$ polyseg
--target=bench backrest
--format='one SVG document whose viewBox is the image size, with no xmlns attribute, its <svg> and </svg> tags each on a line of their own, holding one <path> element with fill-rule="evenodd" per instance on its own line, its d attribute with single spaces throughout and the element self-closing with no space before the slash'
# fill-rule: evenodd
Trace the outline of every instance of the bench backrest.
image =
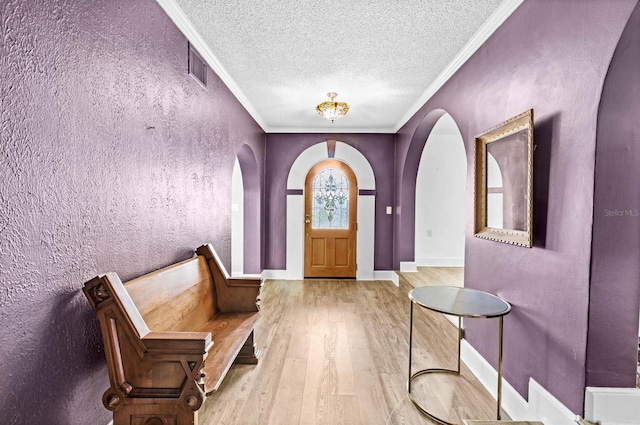
<svg viewBox="0 0 640 425">
<path fill-rule="evenodd" d="M 125 283 L 125 288 L 151 331 L 199 331 L 216 313 L 217 305 L 213 279 L 206 259 L 202 255 L 198 256 L 132 280 Z"/>
</svg>

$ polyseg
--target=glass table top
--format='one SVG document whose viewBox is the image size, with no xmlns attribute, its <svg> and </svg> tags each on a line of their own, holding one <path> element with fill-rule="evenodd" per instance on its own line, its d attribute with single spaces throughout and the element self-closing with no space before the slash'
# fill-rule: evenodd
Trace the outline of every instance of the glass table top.
<svg viewBox="0 0 640 425">
<path fill-rule="evenodd" d="M 425 308 L 442 313 L 466 317 L 487 317 L 487 318 L 504 316 L 510 312 L 511 308 L 509 303 L 494 295 L 475 289 L 450 286 L 428 286 L 413 289 L 408 294 L 411 301 Z"/>
</svg>

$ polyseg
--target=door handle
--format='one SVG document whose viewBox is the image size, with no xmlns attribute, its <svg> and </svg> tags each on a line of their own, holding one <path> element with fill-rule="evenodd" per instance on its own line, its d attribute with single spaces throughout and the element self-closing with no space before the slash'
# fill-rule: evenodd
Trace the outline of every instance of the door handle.
<svg viewBox="0 0 640 425">
<path fill-rule="evenodd" d="M 309 214 L 305 214 L 305 222 L 306 224 L 310 224 L 311 222 L 311 217 L 310 219 L 311 215 Z"/>
</svg>

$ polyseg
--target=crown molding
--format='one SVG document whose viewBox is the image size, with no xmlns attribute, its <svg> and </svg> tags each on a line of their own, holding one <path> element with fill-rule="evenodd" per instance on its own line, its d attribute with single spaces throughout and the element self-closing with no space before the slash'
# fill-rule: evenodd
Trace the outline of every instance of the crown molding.
<svg viewBox="0 0 640 425">
<path fill-rule="evenodd" d="M 396 134 L 419 110 L 460 68 L 484 43 L 525 0 L 505 0 L 494 12 L 485 23 L 474 35 L 463 48 L 436 79 L 409 109 L 405 113 L 400 119 L 392 131 Z"/>
<path fill-rule="evenodd" d="M 286 133 L 294 133 L 309 134 L 316 133 L 345 134 L 393 134 L 396 132 L 393 128 L 387 127 L 382 127 L 378 128 L 374 127 L 337 127 L 325 126 L 323 127 L 269 127 L 264 131 L 269 134 Z"/>
<path fill-rule="evenodd" d="M 185 14 L 178 4 L 173 0 L 155 0 L 157 2 L 182 33 L 195 48 L 209 66 L 218 76 L 247 111 L 261 128 L 266 132 L 268 128 L 262 117 L 254 107 L 235 81 L 223 66 Z"/>
</svg>

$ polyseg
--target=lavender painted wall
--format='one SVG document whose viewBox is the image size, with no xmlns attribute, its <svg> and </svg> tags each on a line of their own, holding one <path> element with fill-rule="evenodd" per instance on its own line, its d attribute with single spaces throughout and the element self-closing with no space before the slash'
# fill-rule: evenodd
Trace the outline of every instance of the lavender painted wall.
<svg viewBox="0 0 640 425">
<path fill-rule="evenodd" d="M 263 182 L 261 175 L 262 167 L 258 167 L 258 163 L 253 151 L 249 145 L 245 144 L 240 149 L 237 156 L 240 167 L 242 173 L 244 198 L 243 248 L 243 274 L 259 274 L 263 271 L 261 266 L 262 262 L 263 232 L 262 195 L 264 188 L 261 186 Z"/>
<path fill-rule="evenodd" d="M 638 126 L 640 110 L 640 8 L 639 4 L 628 22 L 614 55 L 605 81 L 599 108 L 597 130 L 593 236 L 592 247 L 590 300 L 587 357 L 586 386 L 634 387 L 636 383 L 637 347 L 635 342 L 638 334 L 638 318 L 640 307 L 640 133 Z"/>
<path fill-rule="evenodd" d="M 526 0 L 475 54 L 398 133 L 396 155 L 396 204 L 401 209 L 395 225 L 396 267 L 399 261 L 413 261 L 413 220 L 412 212 L 415 182 L 410 179 L 418 140 L 413 135 L 433 126 L 443 109 L 452 115 L 464 136 L 468 159 L 467 222 L 465 285 L 497 294 L 511 302 L 514 308 L 505 321 L 504 377 L 526 398 L 529 378 L 533 377 L 575 413 L 582 413 L 586 362 L 594 172 L 597 111 L 605 75 L 621 33 L 637 1 Z M 475 135 L 530 108 L 535 109 L 534 208 L 534 247 L 529 249 L 473 238 L 473 141 Z M 468 339 L 479 352 L 495 365 L 497 336 L 494 322 L 469 320 L 466 325 Z"/>
<path fill-rule="evenodd" d="M 286 265 L 286 189 L 289 170 L 296 158 L 307 148 L 317 143 L 332 139 L 351 145 L 362 153 L 370 163 L 376 177 L 374 270 L 392 270 L 393 215 L 385 215 L 385 207 L 393 205 L 393 185 L 394 165 L 393 161 L 395 136 L 388 134 L 268 134 L 266 146 L 265 183 L 265 219 L 267 224 L 265 231 L 265 269 L 284 270 Z"/>
<path fill-rule="evenodd" d="M 82 283 L 97 274 L 115 270 L 125 280 L 190 256 L 193 249 L 203 242 L 213 242 L 228 268 L 230 264 L 230 184 L 234 160 L 241 146 L 248 143 L 257 160 L 258 175 L 263 175 L 264 133 L 212 72 L 206 92 L 187 73 L 187 42 L 154 0 L 52 1 L 5 1 L 0 2 L 0 86 L 1 90 L 0 205 L 0 420 L 4 425 L 106 424 L 112 416 L 100 403 L 108 382 L 101 339 L 95 316 L 81 292 Z"/>
</svg>

